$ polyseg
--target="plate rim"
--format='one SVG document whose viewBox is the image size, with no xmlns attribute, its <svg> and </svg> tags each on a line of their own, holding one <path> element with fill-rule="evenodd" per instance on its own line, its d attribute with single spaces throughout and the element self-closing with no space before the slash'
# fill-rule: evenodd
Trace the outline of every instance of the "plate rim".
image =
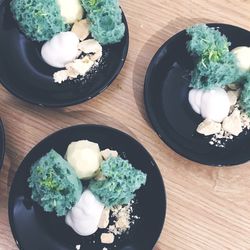
<svg viewBox="0 0 250 250">
<path fill-rule="evenodd" d="M 23 101 L 32 104 L 43 107 L 52 108 L 68 107 L 84 103 L 94 98 L 99 95 L 107 89 L 117 77 L 120 73 L 124 66 L 128 54 L 129 46 L 129 39 L 130 37 L 129 32 L 129 28 L 127 20 L 122 8 L 120 7 L 122 14 L 123 22 L 125 26 L 125 34 L 123 38 L 125 44 L 122 52 L 122 56 L 119 64 L 111 78 L 103 85 L 87 97 L 83 98 L 79 98 L 76 100 L 71 100 L 66 102 L 62 102 L 65 104 L 50 103 L 42 102 L 35 101 L 34 98 L 27 97 L 19 93 L 9 86 L 8 81 L 6 82 L 2 80 L 0 75 L 0 81 L 5 89 L 14 96 Z M 4 1 L 0 3 L 0 8 L 2 8 L 10 2 L 9 0 L 2 0 Z"/>
<path fill-rule="evenodd" d="M 158 236 L 152 242 L 152 247 L 156 244 L 160 237 L 167 217 L 167 207 L 168 209 L 167 200 L 167 192 L 161 172 L 153 157 L 141 143 L 130 135 L 116 128 L 104 125 L 94 124 L 78 124 L 76 125 L 68 126 L 57 130 L 45 137 L 36 144 L 31 149 L 25 156 L 19 165 L 12 182 L 8 198 L 8 215 L 9 223 L 11 230 L 13 238 L 16 244 L 19 249 L 26 250 L 22 246 L 19 240 L 18 234 L 15 227 L 13 212 L 14 207 L 13 190 L 13 185 L 15 182 L 15 180 L 24 167 L 23 163 L 29 156 L 31 154 L 46 140 L 55 135 L 64 131 L 64 130 L 68 130 L 76 128 L 81 128 L 90 127 L 102 129 L 107 129 L 124 136 L 128 137 L 128 139 L 133 141 L 138 146 L 149 156 L 151 165 L 153 163 L 156 172 L 159 177 L 159 180 L 161 183 L 164 200 L 163 202 L 163 206 L 164 217 L 160 225 L 160 231 Z"/>
<path fill-rule="evenodd" d="M 186 154 L 182 151 L 180 146 L 176 144 L 174 140 L 172 140 L 170 136 L 164 136 L 161 128 L 159 125 L 158 120 L 154 114 L 153 110 L 150 104 L 150 94 L 148 90 L 151 83 L 150 79 L 151 77 L 154 66 L 154 63 L 163 49 L 170 44 L 180 36 L 187 32 L 185 28 L 172 36 L 163 43 L 154 55 L 151 60 L 147 69 L 146 74 L 144 80 L 144 103 L 146 111 L 147 116 L 153 129 L 159 137 L 169 148 L 182 157 L 191 161 L 211 167 L 230 167 L 248 162 L 250 159 L 250 155 L 248 160 L 242 159 L 244 160 L 238 160 L 232 163 L 215 163 L 199 160 L 196 159 L 196 158 Z M 204 23 L 210 27 L 226 27 L 239 30 L 250 33 L 250 31 L 246 29 L 231 24 L 223 23 L 210 23 Z"/>
</svg>

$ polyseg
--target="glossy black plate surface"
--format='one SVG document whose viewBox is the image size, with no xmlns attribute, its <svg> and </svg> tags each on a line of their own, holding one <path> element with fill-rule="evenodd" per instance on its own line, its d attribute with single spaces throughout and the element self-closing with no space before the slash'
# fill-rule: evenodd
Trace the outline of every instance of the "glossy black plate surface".
<svg viewBox="0 0 250 250">
<path fill-rule="evenodd" d="M 117 150 L 123 159 L 127 159 L 138 169 L 140 169 L 147 174 L 147 182 L 145 186 L 138 190 L 133 208 L 134 208 L 134 213 L 140 217 L 126 234 L 124 234 L 111 245 L 106 245 L 107 249 L 126 250 L 151 250 L 156 242 L 161 232 L 164 221 L 166 209 L 166 199 L 164 186 L 161 175 L 154 160 L 144 148 L 135 139 L 120 131 L 109 127 L 94 125 L 79 125 L 61 130 L 49 136 L 42 141 L 30 151 L 21 164 L 17 172 L 12 185 L 9 197 L 9 219 L 13 235 L 19 247 L 24 250 L 29 250 L 33 249 L 38 250 L 75 250 L 76 244 L 81 244 L 83 249 L 91 250 L 92 249 L 101 250 L 106 246 L 100 243 L 100 234 L 104 231 L 98 230 L 94 235 L 87 237 L 80 237 L 70 228 L 64 222 L 64 217 L 58 218 L 54 214 L 46 213 L 34 202 L 31 199 L 31 192 L 27 184 L 27 180 L 30 170 L 32 164 L 52 148 L 62 155 L 65 154 L 67 147 L 70 142 L 83 139 L 87 139 L 98 143 L 101 149 L 109 148 Z"/>
<path fill-rule="evenodd" d="M 188 53 L 186 49 L 186 43 L 189 38 L 184 30 L 172 37 L 160 48 L 153 58 L 150 64 L 145 78 L 144 95 L 145 104 L 148 116 L 154 129 L 162 140 L 177 153 L 189 159 L 203 164 L 216 166 L 223 165 L 233 165 L 243 163 L 250 159 L 250 133 L 244 132 L 233 140 L 226 143 L 224 148 L 215 147 L 209 144 L 210 137 L 206 137 L 197 133 L 196 129 L 198 125 L 202 120 L 201 116 L 195 113 L 192 109 L 188 101 L 188 97 L 190 78 L 190 73 L 194 66 L 193 58 Z M 250 32 L 235 26 L 224 24 L 209 24 L 209 26 L 218 27 L 221 32 L 226 35 L 231 43 L 231 49 L 240 46 L 250 46 Z"/>
<path fill-rule="evenodd" d="M 1 170 L 4 158 L 5 146 L 5 137 L 3 124 L 0 118 L 0 170 Z"/>
<path fill-rule="evenodd" d="M 103 57 L 99 66 L 89 72 L 84 78 L 71 81 L 67 81 L 62 84 L 55 84 L 52 77 L 54 72 L 58 70 L 46 64 L 40 55 L 40 51 L 42 44 L 34 42 L 28 39 L 20 32 L 9 8 L 9 0 L 5 0 L 0 6 L 0 81 L 4 86 L 8 90 L 14 95 L 25 101 L 43 106 L 54 107 L 60 107 L 78 104 L 88 100 L 99 94 L 110 85 L 119 73 L 123 66 L 128 52 L 129 37 L 128 28 L 125 16 L 123 14 L 123 21 L 126 27 L 125 35 L 121 42 L 110 46 L 103 46 Z"/>
</svg>

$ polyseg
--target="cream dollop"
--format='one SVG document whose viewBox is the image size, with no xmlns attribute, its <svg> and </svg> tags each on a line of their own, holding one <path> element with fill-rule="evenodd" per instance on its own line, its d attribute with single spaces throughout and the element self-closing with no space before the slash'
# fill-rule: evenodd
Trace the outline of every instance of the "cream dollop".
<svg viewBox="0 0 250 250">
<path fill-rule="evenodd" d="M 66 64 L 71 62 L 75 60 L 79 54 L 78 48 L 79 40 L 75 33 L 71 32 L 61 32 L 53 37 L 52 39 L 48 41 L 42 46 L 41 53 L 42 57 L 45 62 L 51 66 L 59 68 L 63 68 Z"/>
<path fill-rule="evenodd" d="M 201 114 L 204 119 L 208 119 L 217 122 L 222 122 L 228 115 L 230 108 L 230 101 L 226 91 L 224 89 L 220 88 L 215 88 L 217 89 L 209 90 L 195 89 L 191 89 L 189 93 L 189 102 L 193 109 L 196 113 Z"/>
<path fill-rule="evenodd" d="M 56 0 L 60 10 L 61 15 L 66 23 L 71 24 L 72 24 L 77 21 L 82 19 L 84 12 L 80 2 L 80 0 Z"/>
<path fill-rule="evenodd" d="M 87 140 L 81 140 L 79 141 L 73 142 L 68 146 L 67 151 L 65 156 L 70 165 L 73 167 L 79 179 L 86 179 L 91 178 L 97 174 L 102 160 L 100 149 L 98 144 L 96 143 L 91 142 Z"/>
<path fill-rule="evenodd" d="M 250 47 L 245 46 L 241 46 L 233 49 L 232 52 L 236 57 L 236 60 L 237 58 L 239 68 L 244 71 L 249 71 L 250 69 Z"/>
<path fill-rule="evenodd" d="M 75 205 L 68 213 L 65 218 L 65 220 L 66 224 L 70 226 L 75 232 L 82 236 L 87 236 L 92 234 L 96 232 L 98 228 L 98 226 L 102 213 L 104 209 L 104 205 L 99 201 L 97 199 L 92 193 L 91 191 L 87 190 L 85 190 L 82 195 L 80 199 Z"/>
</svg>

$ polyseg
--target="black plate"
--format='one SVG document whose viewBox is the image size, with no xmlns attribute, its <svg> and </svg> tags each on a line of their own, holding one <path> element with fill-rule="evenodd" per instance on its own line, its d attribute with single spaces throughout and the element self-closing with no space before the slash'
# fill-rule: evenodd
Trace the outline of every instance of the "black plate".
<svg viewBox="0 0 250 250">
<path fill-rule="evenodd" d="M 21 164 L 17 172 L 12 185 L 9 197 L 9 219 L 13 235 L 19 247 L 24 250 L 75 250 L 76 244 L 81 244 L 83 249 L 91 250 L 92 249 L 100 250 L 106 245 L 100 244 L 100 229 L 94 235 L 87 237 L 80 237 L 64 223 L 64 216 L 61 220 L 53 214 L 43 212 L 41 208 L 32 201 L 30 189 L 28 188 L 27 181 L 30 171 L 31 165 L 48 151 L 53 148 L 63 156 L 65 153 L 69 142 L 86 139 L 99 143 L 101 149 L 109 148 L 117 150 L 122 157 L 128 159 L 136 168 L 140 169 L 147 174 L 147 184 L 137 192 L 134 208 L 135 213 L 140 217 L 131 228 L 128 234 L 124 234 L 111 245 L 107 249 L 128 250 L 147 250 L 152 249 L 160 234 L 163 226 L 166 209 L 166 201 L 164 185 L 161 175 L 153 159 L 140 143 L 128 135 L 118 130 L 109 127 L 94 125 L 79 125 L 61 130 L 51 135 L 42 141 L 30 151 Z"/>
<path fill-rule="evenodd" d="M 243 163 L 250 159 L 250 133 L 243 133 L 233 140 L 227 142 L 225 148 L 219 148 L 209 144 L 210 137 L 206 137 L 197 133 L 196 129 L 198 125 L 202 120 L 201 116 L 195 113 L 192 109 L 188 101 L 188 97 L 190 78 L 190 73 L 194 66 L 193 59 L 188 53 L 186 49 L 186 43 L 189 39 L 184 29 L 172 37 L 160 48 L 153 58 L 150 64 L 145 78 L 144 95 L 145 104 L 147 113 L 153 127 L 162 140 L 177 153 L 189 159 L 203 164 L 219 166 L 220 165 L 233 165 Z M 250 32 L 235 26 L 224 24 L 209 24 L 209 26 L 218 27 L 221 32 L 226 35 L 232 44 L 230 49 L 239 46 L 250 46 Z"/>
<path fill-rule="evenodd" d="M 1 169 L 3 162 L 4 158 L 5 146 L 5 137 L 3 124 L 0 118 L 0 169 Z"/>
<path fill-rule="evenodd" d="M 8 90 L 14 95 L 25 101 L 43 106 L 54 107 L 60 107 L 78 104 L 88 100 L 99 94 L 109 86 L 119 73 L 123 66 L 128 52 L 129 37 L 128 28 L 125 16 L 123 15 L 123 21 L 126 27 L 125 35 L 121 42 L 110 46 L 103 46 L 103 59 L 99 66 L 94 70 L 89 72 L 84 78 L 71 81 L 67 81 L 61 85 L 54 83 L 52 76 L 54 72 L 58 70 L 46 64 L 43 60 L 40 54 L 41 44 L 27 39 L 18 29 L 16 22 L 15 22 L 9 9 L 9 0 L 5 0 L 0 6 L 0 81 L 4 86 Z"/>
</svg>

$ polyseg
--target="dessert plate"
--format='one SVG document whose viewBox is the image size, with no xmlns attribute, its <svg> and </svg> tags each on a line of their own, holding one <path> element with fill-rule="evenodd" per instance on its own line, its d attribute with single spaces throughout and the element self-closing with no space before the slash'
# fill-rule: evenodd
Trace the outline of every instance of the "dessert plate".
<svg viewBox="0 0 250 250">
<path fill-rule="evenodd" d="M 104 248 L 120 250 L 152 250 L 161 232 L 164 223 L 166 208 L 166 201 L 164 185 L 161 175 L 157 166 L 153 159 L 140 143 L 128 135 L 118 130 L 109 127 L 94 125 L 79 125 L 63 129 L 47 137 L 32 149 L 25 158 L 19 167 L 13 182 L 9 196 L 9 219 L 13 235 L 19 248 L 25 250 L 35 249 L 38 250 L 75 250 L 77 245 L 81 245 L 81 249 L 95 249 L 99 250 Z M 51 213 L 45 213 L 31 198 L 31 192 L 27 183 L 27 178 L 29 177 L 31 165 L 38 159 L 53 148 L 62 155 L 65 154 L 68 144 L 73 141 L 81 140 L 86 139 L 98 143 L 101 149 L 109 148 L 117 150 L 121 157 L 129 160 L 134 167 L 141 170 L 147 174 L 147 180 L 146 185 L 136 192 L 135 202 L 133 205 L 134 214 L 140 217 L 131 227 L 129 231 L 116 238 L 112 245 L 105 245 L 100 242 L 100 235 L 103 231 L 99 230 L 93 235 L 86 237 L 82 237 L 78 235 L 69 227 L 64 223 L 64 217 L 60 218 Z"/>
<path fill-rule="evenodd" d="M 154 56 L 148 68 L 145 79 L 144 92 L 144 98 L 146 110 L 150 121 L 155 131 L 163 141 L 177 153 L 189 159 L 203 164 L 216 166 L 225 165 L 234 165 L 244 163 L 250 159 L 250 133 L 244 132 L 232 140 L 227 142 L 225 147 L 216 147 L 209 144 L 210 137 L 206 137 L 197 133 L 196 129 L 198 125 L 202 120 L 201 116 L 195 113 L 189 104 L 188 97 L 190 78 L 190 73 L 195 65 L 193 59 L 186 50 L 186 43 L 189 38 L 184 29 L 166 41 Z M 208 24 L 208 26 L 217 27 L 221 33 L 226 35 L 231 44 L 231 49 L 240 46 L 250 46 L 250 32 L 238 27 L 226 24 L 218 24 Z"/>
<path fill-rule="evenodd" d="M 5 137 L 3 124 L 0 118 L 0 169 L 1 169 L 3 162 L 4 158 L 5 146 Z"/>
<path fill-rule="evenodd" d="M 103 57 L 99 65 L 89 72 L 84 78 L 80 78 L 70 81 L 66 81 L 62 84 L 58 84 L 54 83 L 52 75 L 56 70 L 45 63 L 40 54 L 42 44 L 29 40 L 20 32 L 9 8 L 9 0 L 5 0 L 0 6 L 0 60 L 0 81 L 7 90 L 17 97 L 25 101 L 43 106 L 54 107 L 60 107 L 78 104 L 86 101 L 98 95 L 109 86 L 119 73 L 123 66 L 128 52 L 129 36 L 128 26 L 123 13 L 123 21 L 126 27 L 125 35 L 121 42 L 113 45 L 103 46 Z"/>
</svg>

